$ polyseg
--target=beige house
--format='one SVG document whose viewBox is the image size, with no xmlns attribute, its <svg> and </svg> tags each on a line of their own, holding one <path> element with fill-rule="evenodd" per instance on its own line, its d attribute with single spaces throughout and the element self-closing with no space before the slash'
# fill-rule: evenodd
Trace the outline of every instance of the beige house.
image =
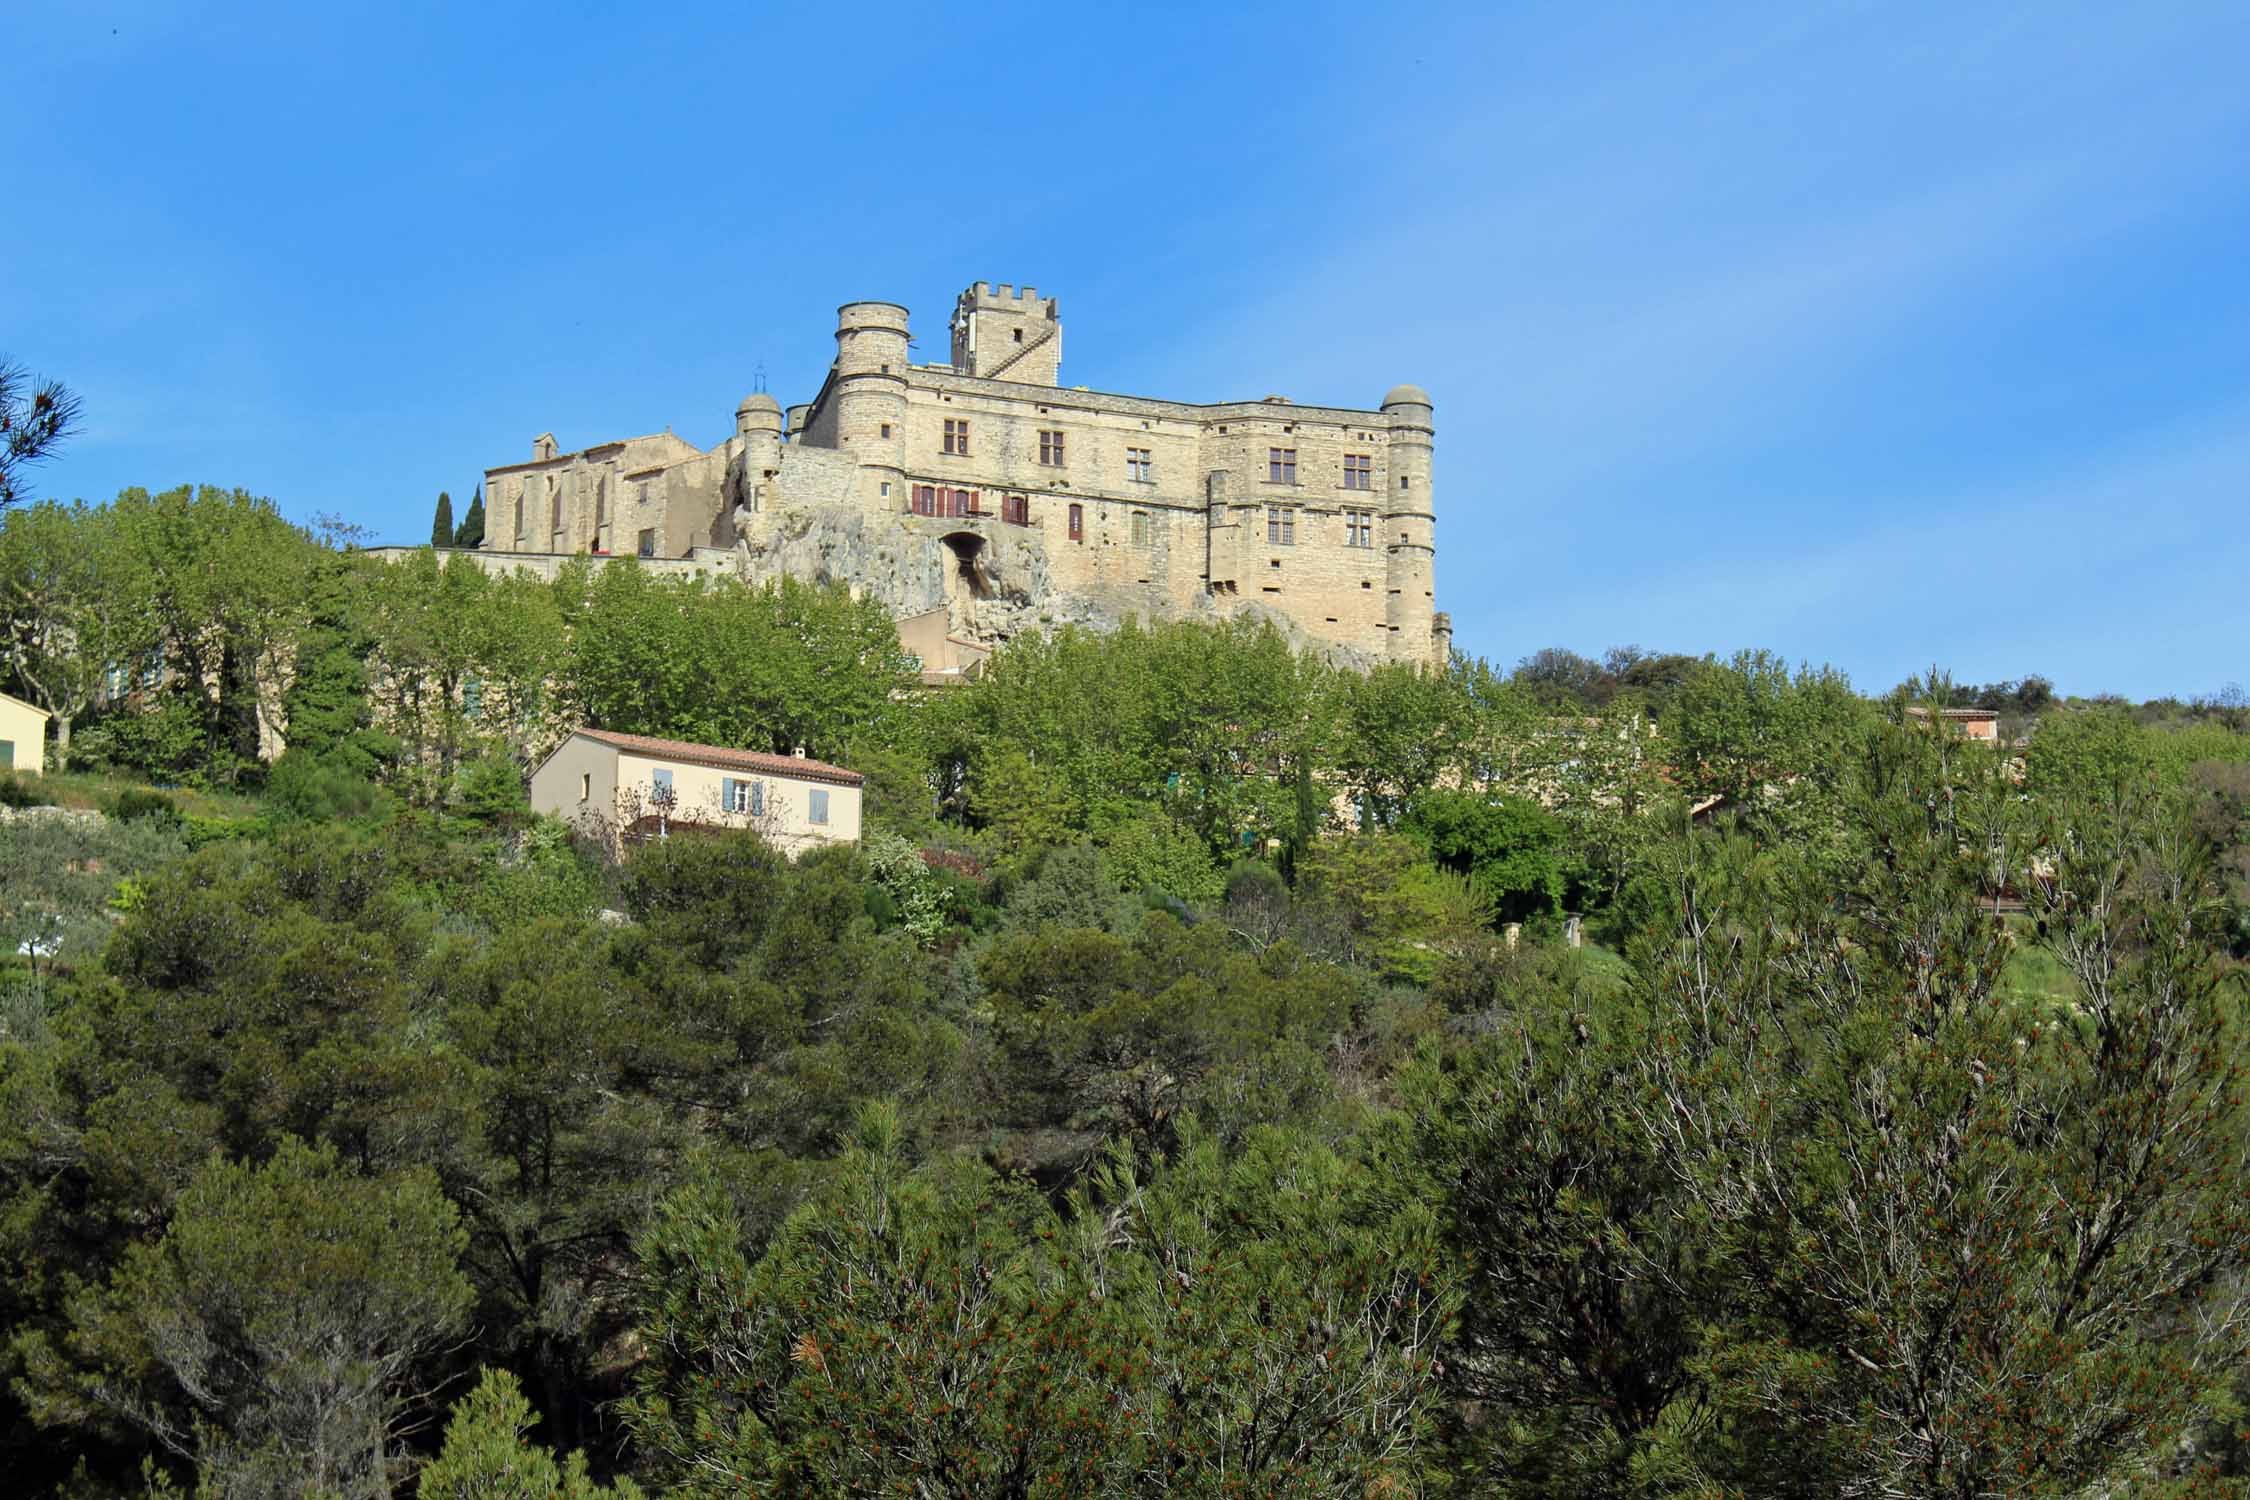
<svg viewBox="0 0 2250 1500">
<path fill-rule="evenodd" d="M 0 772 L 13 770 L 40 776 L 44 770 L 44 744 L 50 715 L 47 711 L 4 693 L 0 693 Z"/>
<path fill-rule="evenodd" d="M 674 828 L 749 828 L 792 857 L 820 844 L 857 842 L 861 832 L 863 775 L 812 759 L 583 728 L 576 730 L 531 774 L 530 799 L 534 811 L 576 823 L 617 844 L 665 834 Z"/>
</svg>

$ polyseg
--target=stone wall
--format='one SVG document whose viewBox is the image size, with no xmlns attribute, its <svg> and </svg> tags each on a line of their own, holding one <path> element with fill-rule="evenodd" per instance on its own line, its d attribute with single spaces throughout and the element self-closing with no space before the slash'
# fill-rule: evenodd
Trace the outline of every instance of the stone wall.
<svg viewBox="0 0 2250 1500">
<path fill-rule="evenodd" d="M 1204 406 L 1058 386 L 1061 326 L 1055 302 L 1030 289 L 977 283 L 955 305 L 952 365 L 910 365 L 908 310 L 888 302 L 851 302 L 838 309 L 836 362 L 813 403 L 787 409 L 790 442 L 780 442 L 781 408 L 762 394 L 742 403 L 734 437 L 706 453 L 667 433 L 487 471 L 487 552 L 512 556 L 639 551 L 684 560 L 701 548 L 730 549 L 736 574 L 751 582 L 785 576 L 846 583 L 906 614 L 943 607 L 962 638 L 989 645 L 1031 625 L 1256 612 L 1355 659 L 1442 662 L 1448 637 L 1435 612 L 1430 406 L 1415 387 L 1398 387 L 1379 410 L 1297 405 L 1279 398 Z M 975 492 L 980 515 L 950 519 L 912 513 L 916 487 Z"/>
</svg>

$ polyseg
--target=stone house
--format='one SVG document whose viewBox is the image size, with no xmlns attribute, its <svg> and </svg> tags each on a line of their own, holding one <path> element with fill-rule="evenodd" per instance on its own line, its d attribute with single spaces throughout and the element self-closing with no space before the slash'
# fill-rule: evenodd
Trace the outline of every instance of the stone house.
<svg viewBox="0 0 2250 1500">
<path fill-rule="evenodd" d="M 792 857 L 820 844 L 857 842 L 861 833 L 863 775 L 812 759 L 582 728 L 574 730 L 530 775 L 530 800 L 533 811 L 570 821 L 614 846 L 680 828 L 749 828 Z"/>
<path fill-rule="evenodd" d="M 0 692 L 0 772 L 12 771 L 40 775 L 44 773 L 44 749 L 50 713 L 30 703 Z"/>
<path fill-rule="evenodd" d="M 484 564 L 549 571 L 567 555 L 636 556 L 682 571 L 842 582 L 883 599 L 902 620 L 944 610 L 950 669 L 1018 631 L 1076 620 L 1099 628 L 1135 617 L 1260 615 L 1358 665 L 1387 660 L 1443 665 L 1450 655 L 1450 618 L 1434 608 L 1433 418 L 1430 397 L 1415 385 L 1394 386 L 1375 408 L 1302 406 L 1280 397 L 1202 405 L 1061 386 L 1062 325 L 1056 298 L 978 281 L 955 301 L 948 361 L 915 364 L 907 308 L 874 300 L 839 308 L 835 360 L 812 400 L 786 409 L 762 391 L 740 402 L 732 435 L 705 450 L 669 432 L 562 451 L 552 433 L 535 439 L 530 459 L 486 471 Z"/>
</svg>

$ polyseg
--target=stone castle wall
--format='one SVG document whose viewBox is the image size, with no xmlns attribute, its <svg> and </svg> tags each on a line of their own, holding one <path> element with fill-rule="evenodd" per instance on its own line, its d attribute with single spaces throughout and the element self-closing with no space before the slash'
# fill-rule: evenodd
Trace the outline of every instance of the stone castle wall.
<svg viewBox="0 0 2250 1500">
<path fill-rule="evenodd" d="M 1353 661 L 1444 662 L 1450 626 L 1435 610 L 1431 413 L 1427 395 L 1402 385 L 1377 410 L 1298 406 L 1278 398 L 1204 406 L 1059 386 L 1061 325 L 1056 302 L 1029 289 L 976 283 L 955 304 L 950 364 L 909 364 L 909 312 L 895 303 L 855 302 L 839 308 L 836 361 L 815 400 L 787 411 L 762 394 L 741 403 L 733 436 L 705 451 L 668 432 L 559 455 L 543 435 L 530 462 L 487 471 L 487 552 L 494 561 L 588 553 L 685 560 L 725 554 L 746 582 L 786 576 L 848 583 L 906 615 L 944 608 L 958 637 L 988 645 L 1022 629 L 1077 620 L 1104 626 L 1131 616 L 1265 616 Z"/>
</svg>

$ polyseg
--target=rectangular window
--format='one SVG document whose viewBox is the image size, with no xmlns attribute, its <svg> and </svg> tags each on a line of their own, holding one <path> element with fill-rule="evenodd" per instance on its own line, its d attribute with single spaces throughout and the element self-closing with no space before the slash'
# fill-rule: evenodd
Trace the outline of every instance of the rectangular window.
<svg viewBox="0 0 2250 1500">
<path fill-rule="evenodd" d="M 1068 533 L 1071 541 L 1083 543 L 1083 506 L 1079 503 L 1074 502 L 1069 505 L 1068 514 Z"/>
<path fill-rule="evenodd" d="M 1151 539 L 1151 525 L 1148 513 L 1136 511 L 1131 515 L 1131 536 L 1133 544 L 1145 546 L 1149 544 Z"/>
<path fill-rule="evenodd" d="M 935 514 L 935 488 L 927 485 L 917 485 L 912 487 L 909 504 L 909 511 L 914 514 L 929 516 Z"/>
<path fill-rule="evenodd" d="M 808 794 L 808 822 L 814 825 L 826 825 L 829 821 L 829 792 L 825 789 L 813 789 Z"/>
<path fill-rule="evenodd" d="M 1364 454 L 1346 454 L 1344 458 L 1343 488 L 1369 491 L 1372 487 L 1372 456 Z"/>
<path fill-rule="evenodd" d="M 1363 511 L 1345 511 L 1344 516 L 1344 541 L 1346 546 L 1362 548 L 1372 548 L 1372 513 Z"/>
<path fill-rule="evenodd" d="M 582 803 L 590 800 L 591 790 L 591 773 L 582 773 L 579 799 Z"/>
<path fill-rule="evenodd" d="M 1028 498 L 1020 494 L 1010 494 L 1003 497 L 1002 519 L 1008 523 L 1026 526 L 1030 524 L 1028 509 Z"/>
<path fill-rule="evenodd" d="M 721 804 L 724 811 L 731 813 L 739 813 L 747 810 L 747 784 L 732 778 L 722 778 L 722 791 Z"/>
<path fill-rule="evenodd" d="M 651 799 L 660 805 L 669 805 L 674 797 L 673 771 L 668 768 L 653 768 L 651 775 Z"/>
<path fill-rule="evenodd" d="M 646 558 L 656 556 L 656 533 L 654 529 L 644 529 L 639 532 L 638 541 L 638 556 Z"/>
<path fill-rule="evenodd" d="M 560 532 L 563 528 L 563 498 L 559 481 L 549 479 L 550 491 L 551 531 Z"/>
<path fill-rule="evenodd" d="M 1144 448 L 1127 448 L 1126 453 L 1128 477 L 1132 481 L 1146 483 L 1153 480 L 1151 450 Z"/>
<path fill-rule="evenodd" d="M 481 715 L 483 688 L 481 679 L 473 674 L 464 678 L 461 688 L 462 715 L 464 719 L 475 720 Z"/>
<path fill-rule="evenodd" d="M 1277 448 L 1269 448 L 1269 483 L 1294 485 L 1297 481 L 1296 472 L 1297 450 L 1293 448 Z"/>
<path fill-rule="evenodd" d="M 1294 546 L 1295 507 L 1269 506 L 1267 512 L 1269 546 Z"/>
<path fill-rule="evenodd" d="M 1064 431 L 1060 430 L 1039 430 L 1039 464 L 1058 467 L 1065 463 Z"/>
<path fill-rule="evenodd" d="M 943 453 L 967 457 L 969 451 L 970 422 L 966 419 L 945 419 L 943 425 Z"/>
</svg>

